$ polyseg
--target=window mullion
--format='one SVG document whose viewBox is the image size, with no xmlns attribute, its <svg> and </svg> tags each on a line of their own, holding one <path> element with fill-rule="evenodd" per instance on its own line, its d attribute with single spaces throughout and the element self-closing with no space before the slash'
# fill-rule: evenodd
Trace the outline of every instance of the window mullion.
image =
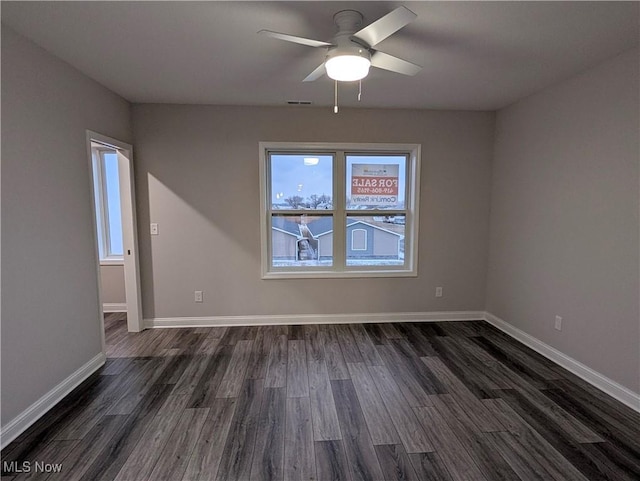
<svg viewBox="0 0 640 481">
<path fill-rule="evenodd" d="M 418 236 L 418 226 L 419 220 L 417 216 L 418 212 L 418 208 L 420 185 L 419 164 L 418 160 L 412 157 L 415 153 L 406 155 L 406 167 L 407 177 L 405 193 L 405 221 L 406 227 L 404 241 L 404 247 L 405 257 L 404 262 L 405 266 L 415 266 L 417 261 L 417 245 L 413 244 L 417 242 Z"/>
<path fill-rule="evenodd" d="M 265 239 L 266 245 L 267 266 L 263 266 L 263 268 L 270 269 L 273 264 L 273 250 L 272 237 L 271 233 L 273 232 L 273 214 L 274 216 L 272 200 L 273 196 L 271 181 L 271 175 L 272 177 L 271 168 L 271 152 L 266 152 L 265 165 L 263 184 L 265 188 L 263 201 L 264 201 L 266 209 L 266 226 L 267 234 Z"/>
<path fill-rule="evenodd" d="M 344 271 L 346 266 L 346 187 L 345 182 L 346 156 L 344 151 L 337 151 L 335 155 L 334 174 L 334 197 L 336 201 L 334 205 L 335 219 L 334 217 L 333 254 L 334 270 L 340 271 Z"/>
</svg>

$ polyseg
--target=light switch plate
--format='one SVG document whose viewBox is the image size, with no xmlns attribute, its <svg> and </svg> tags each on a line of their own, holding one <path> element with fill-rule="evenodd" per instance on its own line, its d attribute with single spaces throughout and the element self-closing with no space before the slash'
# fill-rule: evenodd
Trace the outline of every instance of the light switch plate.
<svg viewBox="0 0 640 481">
<path fill-rule="evenodd" d="M 555 317 L 555 329 L 561 331 L 562 329 L 562 317 L 557 315 Z"/>
</svg>

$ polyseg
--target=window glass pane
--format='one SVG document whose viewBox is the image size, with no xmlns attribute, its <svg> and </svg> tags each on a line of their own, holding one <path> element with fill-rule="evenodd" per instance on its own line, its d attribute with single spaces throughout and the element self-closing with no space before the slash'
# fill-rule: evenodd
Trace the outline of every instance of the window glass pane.
<svg viewBox="0 0 640 481">
<path fill-rule="evenodd" d="M 351 154 L 346 156 L 346 189 L 347 209 L 357 210 L 378 209 L 405 209 L 406 175 L 406 157 L 402 155 L 357 155 Z"/>
<path fill-rule="evenodd" d="M 272 209 L 318 209 L 325 210 L 332 209 L 333 179 L 333 157 L 327 154 L 322 155 L 308 153 L 304 154 L 270 154 L 271 177 L 270 186 Z"/>
<path fill-rule="evenodd" d="M 405 215 L 394 215 L 392 216 L 348 216 L 346 224 L 346 254 L 347 266 L 404 266 Z"/>
<path fill-rule="evenodd" d="M 279 215 L 274 213 L 271 220 L 271 231 L 272 267 L 324 266 L 329 267 L 333 265 L 333 215 L 319 216 Z"/>
<path fill-rule="evenodd" d="M 109 236 L 109 255 L 123 256 L 123 251 L 122 222 L 121 214 L 120 195 L 117 152 L 108 152 L 103 154 L 104 164 L 104 176 Z"/>
</svg>

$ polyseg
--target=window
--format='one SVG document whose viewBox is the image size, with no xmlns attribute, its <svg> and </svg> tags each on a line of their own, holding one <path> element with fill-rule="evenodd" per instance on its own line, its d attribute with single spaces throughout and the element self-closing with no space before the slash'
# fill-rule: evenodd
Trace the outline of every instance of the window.
<svg viewBox="0 0 640 481">
<path fill-rule="evenodd" d="M 123 260 L 123 244 L 118 161 L 118 155 L 116 150 L 94 144 L 92 150 L 94 189 L 98 238 L 99 257 L 102 263 L 114 262 L 120 264 Z"/>
<path fill-rule="evenodd" d="M 351 234 L 352 236 L 351 249 L 354 251 L 358 250 L 361 251 L 367 251 L 367 230 L 363 229 L 353 229 Z"/>
<path fill-rule="evenodd" d="M 320 277 L 417 276 L 419 144 L 328 144 L 260 143 L 262 266 L 263 278 Z"/>
</svg>

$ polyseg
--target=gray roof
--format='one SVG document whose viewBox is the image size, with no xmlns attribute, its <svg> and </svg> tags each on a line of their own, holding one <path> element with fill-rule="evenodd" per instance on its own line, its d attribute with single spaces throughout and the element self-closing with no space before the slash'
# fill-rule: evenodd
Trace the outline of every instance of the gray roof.
<svg viewBox="0 0 640 481">
<path fill-rule="evenodd" d="M 331 233 L 333 230 L 333 226 L 332 217 L 327 216 L 308 223 L 307 226 L 314 238 Z M 347 227 L 357 224 L 363 224 L 388 233 L 395 235 L 399 237 L 403 237 L 402 235 L 397 233 L 360 220 L 359 219 L 347 217 Z"/>
<path fill-rule="evenodd" d="M 333 220 L 332 216 L 325 216 L 311 222 L 307 223 L 307 227 L 313 236 L 316 237 L 332 232 L 333 228 Z"/>
<path fill-rule="evenodd" d="M 400 234 L 395 232 L 364 221 L 357 219 L 351 218 L 347 218 L 347 227 L 354 226 L 352 225 L 358 224 L 362 224 L 368 226 L 369 226 L 380 231 L 384 232 L 400 237 L 404 237 L 404 236 Z"/>
<path fill-rule="evenodd" d="M 272 216 L 272 228 L 283 232 L 287 233 L 296 237 L 301 237 L 299 226 L 297 223 L 287 220 L 286 217 L 280 216 Z"/>
</svg>

